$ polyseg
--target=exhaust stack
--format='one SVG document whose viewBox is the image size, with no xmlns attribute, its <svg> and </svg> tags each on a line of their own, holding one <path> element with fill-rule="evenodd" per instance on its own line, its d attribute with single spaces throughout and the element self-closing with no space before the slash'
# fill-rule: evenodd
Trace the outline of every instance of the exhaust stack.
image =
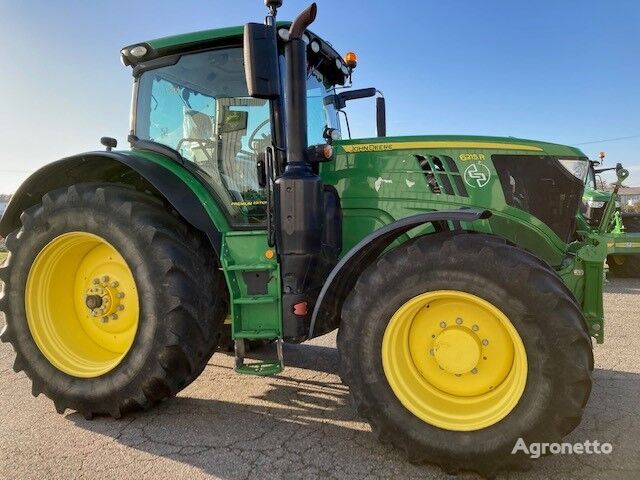
<svg viewBox="0 0 640 480">
<path fill-rule="evenodd" d="M 313 171 L 307 157 L 308 140 L 307 133 L 307 46 L 302 38 L 305 31 L 316 17 L 317 8 L 314 2 L 294 20 L 289 31 L 289 38 L 285 45 L 286 81 L 286 165 L 282 174 L 274 183 L 274 210 L 276 247 L 281 261 L 283 324 L 285 336 L 303 338 L 307 333 L 309 323 L 308 312 L 312 311 L 322 279 L 316 277 L 321 270 L 324 215 L 324 197 L 322 180 Z"/>
</svg>

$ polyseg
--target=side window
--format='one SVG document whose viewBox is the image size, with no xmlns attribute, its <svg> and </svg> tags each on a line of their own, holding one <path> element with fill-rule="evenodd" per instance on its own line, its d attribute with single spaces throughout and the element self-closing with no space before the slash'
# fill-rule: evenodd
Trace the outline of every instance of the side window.
<svg viewBox="0 0 640 480">
<path fill-rule="evenodd" d="M 241 47 L 185 55 L 174 65 L 162 67 L 144 72 L 139 81 L 135 131 L 138 137 L 162 143 L 180 152 L 184 158 L 196 164 L 202 171 L 234 224 L 264 224 L 266 217 L 266 191 L 258 185 L 256 165 L 258 155 L 271 143 L 268 101 L 249 97 L 246 87 Z"/>
</svg>

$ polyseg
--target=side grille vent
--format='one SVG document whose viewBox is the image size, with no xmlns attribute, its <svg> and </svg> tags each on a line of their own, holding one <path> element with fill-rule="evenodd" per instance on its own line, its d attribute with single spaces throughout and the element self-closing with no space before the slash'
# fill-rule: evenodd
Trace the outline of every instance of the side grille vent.
<svg viewBox="0 0 640 480">
<path fill-rule="evenodd" d="M 461 175 L 454 160 L 451 157 L 442 155 L 440 156 L 428 155 L 424 156 L 420 155 L 415 155 L 425 176 L 428 187 L 433 194 L 441 194 L 456 195 L 464 197 L 469 196 Z"/>
</svg>

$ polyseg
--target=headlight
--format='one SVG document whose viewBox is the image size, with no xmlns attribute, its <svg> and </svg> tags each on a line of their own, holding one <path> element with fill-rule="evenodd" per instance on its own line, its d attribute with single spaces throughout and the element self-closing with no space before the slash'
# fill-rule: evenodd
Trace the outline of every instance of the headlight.
<svg viewBox="0 0 640 480">
<path fill-rule="evenodd" d="M 568 171 L 581 181 L 584 182 L 588 171 L 589 162 L 585 160 L 567 159 L 559 159 L 559 161 L 566 170 Z"/>
<path fill-rule="evenodd" d="M 603 201 L 599 201 L 589 200 L 588 199 L 587 204 L 590 208 L 602 208 L 605 206 L 605 202 Z"/>
</svg>

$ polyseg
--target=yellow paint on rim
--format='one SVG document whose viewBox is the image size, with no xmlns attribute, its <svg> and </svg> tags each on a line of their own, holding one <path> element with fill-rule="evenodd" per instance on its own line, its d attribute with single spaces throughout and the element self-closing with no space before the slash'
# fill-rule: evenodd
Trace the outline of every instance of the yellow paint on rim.
<svg viewBox="0 0 640 480">
<path fill-rule="evenodd" d="M 48 243 L 39 253 L 31 266 L 26 285 L 25 304 L 28 326 L 35 343 L 47 360 L 59 370 L 74 377 L 91 378 L 101 376 L 119 365 L 132 346 L 137 332 L 139 317 L 139 303 L 137 289 L 134 278 L 125 260 L 113 246 L 101 237 L 87 232 L 70 232 L 59 236 Z"/>
<path fill-rule="evenodd" d="M 410 412 L 428 424 L 452 431 L 473 431 L 489 427 L 507 416 L 517 404 L 524 392 L 527 376 L 527 358 L 524 345 L 516 329 L 505 315 L 491 303 L 477 296 L 462 291 L 441 290 L 420 294 L 404 303 L 395 313 L 386 328 L 382 344 L 382 358 L 384 373 L 395 395 Z"/>
<path fill-rule="evenodd" d="M 544 150 L 539 147 L 531 145 L 513 144 L 494 142 L 445 141 L 415 141 L 413 142 L 395 142 L 343 145 L 342 147 L 346 153 L 374 152 L 407 149 L 488 149 L 511 150 L 540 151 Z"/>
</svg>

